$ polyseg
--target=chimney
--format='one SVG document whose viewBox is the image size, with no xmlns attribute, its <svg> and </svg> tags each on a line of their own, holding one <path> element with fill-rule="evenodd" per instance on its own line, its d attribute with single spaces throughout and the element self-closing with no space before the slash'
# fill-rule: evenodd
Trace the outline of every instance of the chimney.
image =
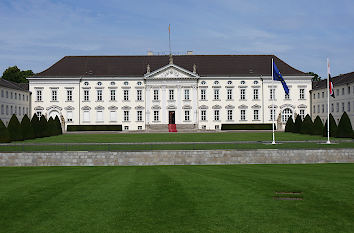
<svg viewBox="0 0 354 233">
<path fill-rule="evenodd" d="M 154 55 L 152 51 L 149 50 L 147 53 L 148 56 L 153 56 Z"/>
<path fill-rule="evenodd" d="M 188 52 L 187 50 L 187 55 L 193 55 L 193 51 L 189 50 Z"/>
</svg>

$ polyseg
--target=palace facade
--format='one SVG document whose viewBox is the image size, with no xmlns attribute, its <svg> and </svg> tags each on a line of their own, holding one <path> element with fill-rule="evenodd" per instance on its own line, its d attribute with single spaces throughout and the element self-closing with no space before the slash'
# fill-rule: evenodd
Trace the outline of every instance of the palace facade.
<svg viewBox="0 0 354 233">
<path fill-rule="evenodd" d="M 167 124 L 176 124 L 178 129 L 194 129 L 217 130 L 221 129 L 222 124 L 240 124 L 271 123 L 274 116 L 279 129 L 283 128 L 288 117 L 298 114 L 304 116 L 310 113 L 310 102 L 311 76 L 292 67 L 274 55 L 184 55 L 164 56 L 149 55 L 145 56 L 66 56 L 46 70 L 29 78 L 29 87 L 32 94 L 32 111 L 40 115 L 44 114 L 48 117 L 54 117 L 58 115 L 64 126 L 71 125 L 122 125 L 123 130 L 140 130 L 167 129 Z M 271 76 L 272 68 L 271 63 L 273 57 L 290 90 L 290 95 L 285 95 L 281 82 L 273 81 Z"/>
</svg>

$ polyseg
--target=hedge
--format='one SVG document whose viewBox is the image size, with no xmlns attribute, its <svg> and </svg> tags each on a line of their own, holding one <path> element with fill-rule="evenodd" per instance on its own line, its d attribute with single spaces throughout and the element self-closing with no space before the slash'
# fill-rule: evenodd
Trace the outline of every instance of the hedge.
<svg viewBox="0 0 354 233">
<path fill-rule="evenodd" d="M 310 116 L 307 114 L 302 123 L 301 129 L 300 132 L 302 134 L 313 134 L 314 129 L 314 125 Z"/>
<path fill-rule="evenodd" d="M 122 125 L 68 125 L 67 127 L 67 131 L 122 131 Z"/>
<path fill-rule="evenodd" d="M 222 130 L 272 130 L 272 125 L 271 123 L 269 124 L 222 124 L 221 129 Z M 276 125 L 274 123 L 274 129 L 276 129 Z"/>
<path fill-rule="evenodd" d="M 353 131 L 350 119 L 345 111 L 342 115 L 340 120 L 338 126 L 336 133 L 336 137 L 341 138 L 350 138 L 352 137 L 352 133 Z"/>
<path fill-rule="evenodd" d="M 48 129 L 48 124 L 47 120 L 43 114 L 40 118 L 39 123 L 39 137 L 45 137 L 50 136 L 50 133 Z"/>
<path fill-rule="evenodd" d="M 10 138 L 8 130 L 0 118 L 0 143 L 7 143 L 11 141 Z"/>
<path fill-rule="evenodd" d="M 37 138 L 41 137 L 41 132 L 40 128 L 39 119 L 37 115 L 35 114 L 34 114 L 31 120 L 31 125 L 34 131 L 35 138 Z"/>
<path fill-rule="evenodd" d="M 48 121 L 47 127 L 48 133 L 49 135 L 47 136 L 53 136 L 57 135 L 57 127 L 55 122 L 51 116 Z"/>
<path fill-rule="evenodd" d="M 286 124 L 285 128 L 285 132 L 292 132 L 294 131 L 294 127 L 295 127 L 292 117 L 293 116 L 290 116 L 287 121 Z"/>
<path fill-rule="evenodd" d="M 294 126 L 293 131 L 295 133 L 300 133 L 302 125 L 302 119 L 300 115 L 296 115 L 298 116 L 296 117 Z"/>
<path fill-rule="evenodd" d="M 62 134 L 62 128 L 61 123 L 58 116 L 56 116 L 54 120 L 56 125 L 56 135 L 58 135 Z"/>
<path fill-rule="evenodd" d="M 322 135 L 324 125 L 323 127 L 323 124 L 321 118 L 318 116 L 315 118 L 314 125 L 313 135 Z"/>
<path fill-rule="evenodd" d="M 34 139 L 35 137 L 35 135 L 33 127 L 32 128 L 30 120 L 27 115 L 24 115 L 21 122 L 21 126 L 23 138 L 25 140 L 30 139 Z"/>
<path fill-rule="evenodd" d="M 9 122 L 8 127 L 8 131 L 10 136 L 10 140 L 13 141 L 23 141 L 23 138 L 21 126 L 16 115 L 14 114 L 13 114 Z"/>
</svg>

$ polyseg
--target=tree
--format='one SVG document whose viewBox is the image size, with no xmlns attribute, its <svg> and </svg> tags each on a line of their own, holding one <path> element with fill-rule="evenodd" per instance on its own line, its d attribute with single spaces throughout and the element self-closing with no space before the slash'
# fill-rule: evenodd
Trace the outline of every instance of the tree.
<svg viewBox="0 0 354 233">
<path fill-rule="evenodd" d="M 351 138 L 353 133 L 352 125 L 351 124 L 350 119 L 345 111 L 342 115 L 340 120 L 338 126 L 336 133 L 336 137 L 341 138 Z"/>
<path fill-rule="evenodd" d="M 323 130 L 323 126 L 324 127 L 320 117 L 318 115 L 315 119 L 314 123 L 314 127 L 313 134 L 316 135 L 322 135 Z"/>
<path fill-rule="evenodd" d="M 56 128 L 57 130 L 57 134 L 55 135 L 61 135 L 62 133 L 62 128 L 61 123 L 58 116 L 55 117 Z"/>
<path fill-rule="evenodd" d="M 10 81 L 18 83 L 28 83 L 27 77 L 34 75 L 33 71 L 31 70 L 21 71 L 17 66 L 13 66 L 6 69 L 3 73 L 2 78 L 3 78 Z"/>
<path fill-rule="evenodd" d="M 330 135 L 328 136 L 333 137 L 334 137 L 336 133 L 337 129 L 337 125 L 331 113 L 329 115 L 330 121 L 329 119 L 330 125 L 329 124 L 330 128 Z M 327 137 L 327 129 L 328 131 L 327 126 L 328 128 L 327 123 L 327 119 L 323 129 L 323 136 L 326 137 Z"/>
<path fill-rule="evenodd" d="M 301 127 L 300 133 L 305 134 L 313 134 L 314 129 L 314 125 L 310 116 L 307 113 L 306 117 L 305 117 Z"/>
<path fill-rule="evenodd" d="M 26 113 L 22 119 L 21 123 L 21 127 L 22 131 L 23 139 L 26 140 L 35 138 L 35 136 L 33 128 L 31 125 L 30 119 L 28 117 Z"/>
<path fill-rule="evenodd" d="M 35 113 L 32 118 L 31 121 L 31 126 L 33 129 L 35 138 L 41 137 L 41 131 L 39 121 L 39 119 L 36 113 Z"/>
<path fill-rule="evenodd" d="M 49 136 L 53 136 L 57 135 L 58 130 L 57 129 L 56 123 L 51 116 L 48 121 L 48 130 Z"/>
<path fill-rule="evenodd" d="M 8 130 L 10 137 L 11 141 L 23 141 L 23 138 L 21 126 L 15 114 L 13 114 L 9 122 L 8 126 Z"/>
<path fill-rule="evenodd" d="M 40 118 L 39 123 L 40 137 L 45 137 L 50 136 L 50 134 L 48 128 L 48 123 L 44 115 L 43 114 Z"/>
<path fill-rule="evenodd" d="M 297 116 L 295 120 L 294 127 L 294 131 L 292 132 L 296 133 L 300 133 L 302 125 L 302 120 L 300 115 L 297 115 Z"/>
<path fill-rule="evenodd" d="M 309 75 L 313 76 L 312 81 L 320 81 L 321 79 L 321 77 L 317 74 L 313 72 L 308 72 Z"/>
<path fill-rule="evenodd" d="M 0 118 L 0 143 L 6 143 L 11 142 L 8 130 Z"/>
<path fill-rule="evenodd" d="M 290 116 L 287 121 L 286 124 L 285 128 L 285 132 L 293 132 L 294 130 L 294 122 L 292 118 L 292 116 Z"/>
</svg>

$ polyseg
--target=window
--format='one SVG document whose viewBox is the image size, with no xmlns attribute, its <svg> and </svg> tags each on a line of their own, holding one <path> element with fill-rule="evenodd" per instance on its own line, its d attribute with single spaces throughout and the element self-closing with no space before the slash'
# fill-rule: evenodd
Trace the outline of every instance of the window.
<svg viewBox="0 0 354 233">
<path fill-rule="evenodd" d="M 21 114 L 21 107 L 19 107 L 19 111 L 18 112 L 20 116 Z"/>
<path fill-rule="evenodd" d="M 110 85 L 115 85 L 115 82 L 111 82 Z"/>
<path fill-rule="evenodd" d="M 6 115 L 10 114 L 9 113 L 9 109 L 7 104 L 6 106 Z"/>
<path fill-rule="evenodd" d="M 201 100 L 206 100 L 206 89 L 201 89 Z"/>
<path fill-rule="evenodd" d="M 219 100 L 219 89 L 214 89 L 214 100 Z"/>
<path fill-rule="evenodd" d="M 285 99 L 288 100 L 290 99 L 290 89 L 288 94 L 285 93 Z"/>
<path fill-rule="evenodd" d="M 313 99 L 316 99 L 316 94 L 313 94 Z"/>
<path fill-rule="evenodd" d="M 154 121 L 159 121 L 159 111 L 154 111 Z"/>
<path fill-rule="evenodd" d="M 227 89 L 227 100 L 232 100 L 232 89 Z"/>
<path fill-rule="evenodd" d="M 245 81 L 242 81 L 239 83 L 244 84 L 245 84 Z"/>
<path fill-rule="evenodd" d="M 201 85 L 205 85 L 206 83 L 207 82 L 203 81 L 202 80 Z"/>
<path fill-rule="evenodd" d="M 17 99 L 17 93 L 15 93 L 15 99 Z M 343 88 L 343 90 L 344 90 L 344 89 Z"/>
<path fill-rule="evenodd" d="M 300 109 L 300 113 L 299 114 L 302 120 L 303 118 L 304 120 L 305 114 L 305 110 L 304 109 Z"/>
<path fill-rule="evenodd" d="M 10 96 L 12 96 L 9 98 L 13 99 L 13 94 L 14 93 L 10 92 Z"/>
<path fill-rule="evenodd" d="M 138 130 L 142 130 L 142 126 L 138 126 Z"/>
<path fill-rule="evenodd" d="M 254 89 L 253 92 L 253 98 L 254 100 L 258 100 L 259 98 L 259 90 L 258 89 Z"/>
<path fill-rule="evenodd" d="M 322 104 L 322 113 L 324 113 L 324 104 Z"/>
<path fill-rule="evenodd" d="M 305 99 L 305 89 L 301 89 L 299 90 L 300 96 L 298 97 L 302 100 Z"/>
<path fill-rule="evenodd" d="M 214 110 L 214 119 L 215 121 L 219 121 L 220 119 L 220 117 L 219 110 Z"/>
<path fill-rule="evenodd" d="M 41 90 L 37 90 L 37 101 L 42 101 L 42 91 Z"/>
<path fill-rule="evenodd" d="M 245 91 L 247 90 L 243 89 L 240 89 L 240 98 L 241 100 L 245 100 Z"/>
<path fill-rule="evenodd" d="M 8 98 L 8 91 L 6 91 L 6 98 Z"/>
<path fill-rule="evenodd" d="M 84 90 L 84 101 L 89 101 L 89 90 Z"/>
<path fill-rule="evenodd" d="M 201 110 L 201 121 L 206 121 L 206 110 Z"/>
<path fill-rule="evenodd" d="M 270 119 L 272 122 L 275 118 L 275 109 L 270 109 Z"/>
<path fill-rule="evenodd" d="M 124 82 L 124 85 L 128 85 L 129 84 L 126 80 L 126 82 Z"/>
<path fill-rule="evenodd" d="M 339 103 L 336 103 L 336 112 L 339 112 Z"/>
<path fill-rule="evenodd" d="M 345 104 L 346 103 L 342 102 L 342 112 L 346 111 L 345 110 Z"/>
<path fill-rule="evenodd" d="M 320 93 L 317 93 L 318 100 L 320 97 Z"/>
<path fill-rule="evenodd" d="M 102 85 L 102 82 L 98 82 L 97 85 L 100 86 Z"/>
<path fill-rule="evenodd" d="M 342 88 L 342 95 L 345 95 L 345 90 L 346 89 Z"/>
<path fill-rule="evenodd" d="M 320 105 L 318 105 L 317 108 L 317 112 L 320 113 Z"/>
<path fill-rule="evenodd" d="M 1 114 L 4 114 L 5 112 L 4 105 L 1 105 Z"/>
<path fill-rule="evenodd" d="M 142 115 L 142 111 L 140 110 L 138 110 L 137 113 L 137 121 L 143 121 Z"/>
<path fill-rule="evenodd" d="M 124 129 L 125 131 L 129 130 L 129 126 L 124 126 Z"/>
<path fill-rule="evenodd" d="M 4 97 L 4 90 L 1 90 L 1 97 Z"/>
<path fill-rule="evenodd" d="M 90 115 L 89 110 L 88 112 L 87 110 L 83 112 L 83 121 L 85 122 L 89 122 L 90 120 Z"/>
<path fill-rule="evenodd" d="M 142 90 L 137 90 L 137 101 L 141 101 L 142 99 Z"/>
<path fill-rule="evenodd" d="M 258 84 L 258 81 L 254 81 L 254 84 Z"/>
<path fill-rule="evenodd" d="M 316 113 L 316 107 L 317 106 L 313 105 L 313 113 Z M 333 105 L 333 104 L 332 103 L 332 105 Z"/>
<path fill-rule="evenodd" d="M 348 86 L 348 94 L 349 96 L 351 89 L 350 91 L 350 86 Z"/>
<path fill-rule="evenodd" d="M 253 119 L 255 120 L 259 120 L 259 110 L 254 110 L 253 112 L 254 118 Z"/>
<path fill-rule="evenodd" d="M 219 81 L 215 81 L 214 84 L 217 85 L 219 84 Z"/>
<path fill-rule="evenodd" d="M 73 115 L 72 111 L 67 111 L 67 122 L 72 122 L 73 120 Z"/>
<path fill-rule="evenodd" d="M 322 92 L 322 98 L 324 98 L 324 92 Z"/>
<path fill-rule="evenodd" d="M 185 100 L 189 100 L 190 98 L 190 93 L 189 89 L 185 89 L 184 92 L 184 98 Z"/>
<path fill-rule="evenodd" d="M 348 102 L 347 107 L 348 112 L 350 112 L 350 108 L 351 106 L 350 102 Z"/>
<path fill-rule="evenodd" d="M 185 121 L 190 121 L 190 111 L 189 110 L 185 110 L 185 115 L 184 113 L 185 117 Z"/>
<path fill-rule="evenodd" d="M 13 111 L 13 106 L 10 106 L 11 111 L 10 109 L 11 116 L 14 112 Z"/>
<path fill-rule="evenodd" d="M 42 112 L 41 111 L 37 111 L 36 114 L 39 119 L 42 115 Z"/>
<path fill-rule="evenodd" d="M 17 114 L 17 108 L 18 107 L 14 106 L 14 114 Z M 12 109 L 12 106 L 11 107 Z"/>
<path fill-rule="evenodd" d="M 101 110 L 97 110 L 96 115 L 96 121 L 99 122 L 103 122 L 103 111 Z"/>
<path fill-rule="evenodd" d="M 125 101 L 129 101 L 129 90 L 124 90 L 123 93 L 123 100 Z"/>
<path fill-rule="evenodd" d="M 331 107 L 331 112 L 334 112 L 334 104 L 332 102 Z"/>
<path fill-rule="evenodd" d="M 159 91 L 158 90 L 154 90 L 154 100 L 157 100 L 155 101 L 159 100 Z"/>
<path fill-rule="evenodd" d="M 57 101 L 57 90 L 52 90 L 52 101 Z"/>
<path fill-rule="evenodd" d="M 115 101 L 116 99 L 116 90 L 110 90 L 110 99 L 111 101 Z"/>
<path fill-rule="evenodd" d="M 97 101 L 102 101 L 102 90 L 97 90 Z"/>
<path fill-rule="evenodd" d="M 174 90 L 169 90 L 169 100 L 174 100 Z"/>
<path fill-rule="evenodd" d="M 219 130 L 220 128 L 220 126 L 219 125 L 215 125 L 215 130 Z"/>
<path fill-rule="evenodd" d="M 228 81 L 227 84 L 230 85 L 232 84 L 232 81 Z"/>
<path fill-rule="evenodd" d="M 270 89 L 270 98 L 271 100 L 275 99 L 275 89 L 271 88 L 273 89 Z"/>
<path fill-rule="evenodd" d="M 292 110 L 288 108 L 287 108 L 283 110 L 282 115 L 282 122 L 285 123 L 286 123 L 289 117 L 292 116 Z"/>
<path fill-rule="evenodd" d="M 246 113 L 246 110 L 242 109 L 240 112 L 240 119 L 241 121 L 245 121 L 246 119 L 246 115 L 245 117 Z"/>
<path fill-rule="evenodd" d="M 124 116 L 123 120 L 126 122 L 129 121 L 129 111 L 124 111 Z"/>
<path fill-rule="evenodd" d="M 142 82 L 138 81 L 140 82 L 137 82 L 137 85 L 140 85 L 138 86 L 142 85 Z"/>
<path fill-rule="evenodd" d="M 110 113 L 110 121 L 112 122 L 116 122 L 117 120 L 117 112 L 115 110 L 111 110 Z"/>
<path fill-rule="evenodd" d="M 227 120 L 231 121 L 232 119 L 233 121 L 233 113 L 232 115 L 233 111 L 231 110 L 227 110 Z"/>
<path fill-rule="evenodd" d="M 67 101 L 72 101 L 72 90 L 67 90 Z"/>
<path fill-rule="evenodd" d="M 336 95 L 339 96 L 339 89 L 336 90 Z"/>
<path fill-rule="evenodd" d="M 84 82 L 84 85 L 87 86 L 90 84 L 88 82 Z"/>
</svg>

